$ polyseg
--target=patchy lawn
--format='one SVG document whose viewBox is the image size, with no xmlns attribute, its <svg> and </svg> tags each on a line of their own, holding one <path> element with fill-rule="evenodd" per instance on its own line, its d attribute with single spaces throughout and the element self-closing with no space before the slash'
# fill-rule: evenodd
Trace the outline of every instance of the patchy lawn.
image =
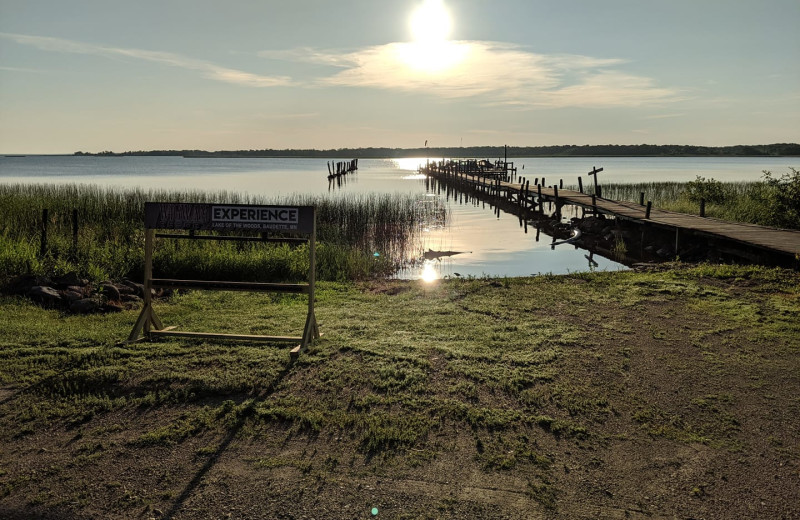
<svg viewBox="0 0 800 520">
<path fill-rule="evenodd" d="M 10 297 L 0 300 L 0 518 L 371 518 L 376 507 L 378 518 L 787 518 L 800 516 L 800 279 L 797 273 L 749 267 L 698 267 L 646 273 L 601 273 L 500 280 L 448 280 L 428 287 L 420 282 L 379 282 L 364 284 L 319 284 L 317 311 L 323 338 L 291 365 L 287 347 L 185 340 L 115 346 L 133 326 L 136 312 L 99 316 L 65 316 Z M 191 330 L 299 335 L 305 318 L 304 298 L 196 291 L 156 305 L 165 324 Z"/>
</svg>

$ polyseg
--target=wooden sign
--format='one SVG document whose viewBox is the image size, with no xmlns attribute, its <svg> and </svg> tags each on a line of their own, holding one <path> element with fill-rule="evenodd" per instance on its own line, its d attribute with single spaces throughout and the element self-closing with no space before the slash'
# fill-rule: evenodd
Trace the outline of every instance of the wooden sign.
<svg viewBox="0 0 800 520">
<path fill-rule="evenodd" d="M 315 316 L 316 242 L 316 211 L 314 206 L 276 206 L 229 204 L 174 203 L 145 202 L 144 305 L 126 343 L 132 343 L 151 337 L 186 337 L 210 340 L 232 340 L 261 341 L 271 343 L 298 343 L 289 353 L 294 360 L 308 345 L 321 336 Z M 195 234 L 194 230 L 245 230 L 260 232 L 262 236 L 255 239 L 264 242 L 307 243 L 309 258 L 308 283 L 268 283 L 215 280 L 188 280 L 157 278 L 153 276 L 153 252 L 156 238 L 180 240 L 218 240 L 253 241 L 253 236 L 227 236 L 215 234 Z M 154 310 L 151 290 L 161 288 L 265 292 L 303 294 L 308 295 L 308 310 L 302 336 L 273 336 L 242 334 L 225 334 L 205 332 L 176 331 L 174 327 L 165 327 Z M 155 229 L 190 230 L 188 234 L 156 234 Z M 279 237 L 267 237 L 269 231 L 278 232 Z M 290 234 L 308 235 L 305 237 L 289 237 Z"/>
<path fill-rule="evenodd" d="M 296 233 L 309 234 L 313 233 L 314 208 L 310 206 L 283 206 L 223 204 L 185 203 L 156 203 L 146 202 L 145 207 L 145 228 L 150 229 L 198 230 L 248 230 L 260 232 L 269 231 L 284 231 Z"/>
</svg>

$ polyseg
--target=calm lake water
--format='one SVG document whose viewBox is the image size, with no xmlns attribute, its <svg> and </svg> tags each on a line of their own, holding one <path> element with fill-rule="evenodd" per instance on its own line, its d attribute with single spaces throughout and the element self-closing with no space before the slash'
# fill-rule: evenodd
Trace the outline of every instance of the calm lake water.
<svg viewBox="0 0 800 520">
<path fill-rule="evenodd" d="M 440 196 L 426 188 L 425 177 L 417 174 L 417 168 L 427 159 L 359 159 L 359 172 L 346 176 L 340 186 L 327 180 L 327 159 L 289 158 L 227 159 L 218 158 L 26 156 L 22 157 L 0 157 L 0 183 L 25 183 L 96 184 L 109 187 L 216 191 L 224 190 L 274 196 L 302 193 L 337 197 L 356 193 L 408 193 L 419 197 L 420 204 Z M 451 209 L 451 223 L 446 229 L 431 228 L 424 231 L 423 250 L 460 251 L 460 254 L 439 260 L 421 262 L 417 266 L 399 273 L 402 278 L 458 276 L 525 276 L 533 274 L 626 269 L 622 264 L 597 256 L 593 257 L 595 264 L 587 258 L 587 252 L 570 245 L 560 245 L 551 250 L 549 238 L 543 235 L 536 241 L 535 228 L 526 234 L 517 217 L 501 213 L 498 218 L 487 205 L 459 204 L 453 200 L 444 202 Z M 580 174 L 588 184 L 587 172 L 594 167 L 605 169 L 600 175 L 600 182 L 690 181 L 698 175 L 723 181 L 757 181 L 765 169 L 778 175 L 787 172 L 789 166 L 800 167 L 799 158 L 599 158 L 513 158 L 519 174 L 529 178 L 545 176 L 550 184 L 563 177 L 565 184 L 575 184 Z"/>
</svg>

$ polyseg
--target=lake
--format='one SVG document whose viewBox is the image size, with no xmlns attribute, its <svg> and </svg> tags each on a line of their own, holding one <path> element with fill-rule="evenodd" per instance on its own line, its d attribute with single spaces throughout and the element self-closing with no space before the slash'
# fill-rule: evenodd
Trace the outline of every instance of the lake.
<svg viewBox="0 0 800 520">
<path fill-rule="evenodd" d="M 437 260 L 426 260 L 397 274 L 403 278 L 439 278 L 447 276 L 526 276 L 534 274 L 626 269 L 624 265 L 598 256 L 588 258 L 588 252 L 567 244 L 551 248 L 549 238 L 543 235 L 537 243 L 535 230 L 527 233 L 517 217 L 501 213 L 498 217 L 487 205 L 462 204 L 433 193 L 417 170 L 426 158 L 400 159 L 359 159 L 359 171 L 342 178 L 340 183 L 327 181 L 327 159 L 295 158 L 241 158 L 24 156 L 20 157 L 0 157 L 0 183 L 21 183 L 94 184 L 117 188 L 139 187 L 149 189 L 218 191 L 223 190 L 279 197 L 295 193 L 316 194 L 338 197 L 356 193 L 409 193 L 418 197 L 421 205 L 435 199 L 449 206 L 451 218 L 447 228 L 433 227 L 423 230 L 422 250 L 457 251 L 461 253 Z M 725 181 L 757 181 L 765 169 L 779 175 L 800 164 L 800 157 L 703 158 L 621 157 L 584 158 L 513 158 L 519 175 L 531 178 L 545 176 L 550 184 L 563 178 L 566 184 L 576 184 L 579 174 L 588 183 L 587 172 L 594 167 L 605 169 L 600 175 L 600 183 L 624 183 L 658 181 L 688 181 L 700 176 Z"/>
</svg>

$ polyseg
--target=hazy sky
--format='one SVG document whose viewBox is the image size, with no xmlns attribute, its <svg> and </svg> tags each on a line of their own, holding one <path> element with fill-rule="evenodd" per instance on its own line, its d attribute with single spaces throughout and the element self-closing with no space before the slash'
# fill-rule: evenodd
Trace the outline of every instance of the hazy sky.
<svg viewBox="0 0 800 520">
<path fill-rule="evenodd" d="M 79 150 L 325 148 L 384 146 L 396 147 L 440 146 L 640 143 L 726 145 L 800 141 L 800 0 L 255 0 L 0 0 L 0 153 L 69 153 Z"/>
</svg>

